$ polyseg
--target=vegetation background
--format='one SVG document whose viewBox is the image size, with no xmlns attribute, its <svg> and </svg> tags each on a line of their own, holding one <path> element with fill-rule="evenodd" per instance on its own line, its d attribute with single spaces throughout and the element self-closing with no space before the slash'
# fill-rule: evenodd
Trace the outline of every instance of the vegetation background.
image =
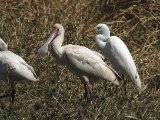
<svg viewBox="0 0 160 120">
<path fill-rule="evenodd" d="M 17 82 L 16 89 L 17 87 L 16 100 L 13 106 L 10 105 L 10 98 L 5 98 L 0 101 L 0 120 L 48 120 L 61 119 L 70 120 L 74 119 L 85 120 L 100 120 L 104 119 L 111 120 L 160 120 L 160 1 L 158 0 L 106 0 L 0 0 L 0 37 L 9 44 L 9 49 L 15 53 L 21 56 L 30 64 L 34 67 L 41 81 L 29 85 L 27 82 Z M 123 82 L 117 89 L 113 84 L 105 81 L 97 82 L 93 88 L 95 98 L 91 104 L 86 104 L 86 102 L 83 98 L 83 86 L 78 78 L 67 70 L 64 66 L 59 65 L 58 61 L 50 54 L 43 56 L 37 53 L 38 49 L 48 37 L 51 31 L 52 27 L 55 23 L 61 23 L 65 29 L 65 44 L 73 44 L 82 45 L 94 50 L 98 50 L 95 45 L 94 38 L 95 34 L 89 31 L 99 23 L 107 23 L 109 26 L 113 35 L 119 36 L 125 43 L 128 47 L 136 63 L 143 85 L 143 90 L 139 96 L 136 90 L 132 83 L 128 79 L 127 86 L 127 95 L 124 94 Z M 8 92 L 9 87 L 4 81 L 0 81 L 0 95 Z M 109 65 L 111 64 L 107 61 L 106 61 Z"/>
</svg>

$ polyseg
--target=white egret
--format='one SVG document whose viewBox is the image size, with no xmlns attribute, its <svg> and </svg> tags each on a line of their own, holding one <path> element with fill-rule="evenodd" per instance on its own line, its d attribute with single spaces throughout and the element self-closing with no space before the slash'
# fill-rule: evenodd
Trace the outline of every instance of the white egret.
<svg viewBox="0 0 160 120">
<path fill-rule="evenodd" d="M 14 102 L 15 94 L 16 93 L 15 88 L 14 81 L 17 80 L 23 80 L 38 81 L 37 76 L 32 66 L 28 65 L 21 57 L 8 50 L 7 44 L 1 39 L 0 40 L 0 80 L 8 80 L 11 85 L 11 91 L 12 103 Z M 2 95 L 4 96 L 0 96 L 0 98 L 6 97 L 9 95 Z"/>
<path fill-rule="evenodd" d="M 119 76 L 108 67 L 102 59 L 101 56 L 102 58 L 101 54 L 97 54 L 97 53 L 87 48 L 82 46 L 69 44 L 69 45 L 62 46 L 64 39 L 64 35 L 65 31 L 62 25 L 60 24 L 55 24 L 53 28 L 53 30 L 48 40 L 44 44 L 38 51 L 40 53 L 47 53 L 49 43 L 52 42 L 52 47 L 53 51 L 58 59 L 59 59 L 60 63 L 64 65 L 70 70 L 74 73 L 80 78 L 84 85 L 85 92 L 85 96 L 84 97 L 88 100 L 92 98 L 91 95 L 91 83 L 95 82 L 95 80 L 103 79 L 106 80 L 111 81 L 113 84 L 118 85 L 119 85 L 118 78 L 119 80 Z M 52 41 L 53 39 L 53 43 Z"/>
<path fill-rule="evenodd" d="M 110 31 L 107 25 L 105 24 L 98 24 L 95 28 L 98 35 L 96 35 L 95 40 L 96 44 L 101 51 L 103 55 L 109 59 L 113 66 L 116 71 L 119 72 L 133 82 L 138 89 L 141 90 L 141 81 L 136 67 L 133 59 L 127 47 L 121 39 L 115 36 L 110 36 Z"/>
</svg>

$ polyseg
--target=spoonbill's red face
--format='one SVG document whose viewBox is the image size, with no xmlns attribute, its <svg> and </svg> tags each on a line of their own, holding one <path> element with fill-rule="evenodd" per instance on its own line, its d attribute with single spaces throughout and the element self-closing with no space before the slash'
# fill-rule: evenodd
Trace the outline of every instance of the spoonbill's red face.
<svg viewBox="0 0 160 120">
<path fill-rule="evenodd" d="M 54 34 L 56 34 L 57 36 L 59 29 L 57 26 L 53 26 L 52 32 L 51 35 Z"/>
<path fill-rule="evenodd" d="M 48 52 L 48 46 L 52 41 L 53 40 L 55 39 L 59 32 L 59 29 L 56 23 L 53 28 L 49 38 L 48 39 L 44 44 L 43 46 L 38 49 L 38 52 L 44 54 Z"/>
</svg>

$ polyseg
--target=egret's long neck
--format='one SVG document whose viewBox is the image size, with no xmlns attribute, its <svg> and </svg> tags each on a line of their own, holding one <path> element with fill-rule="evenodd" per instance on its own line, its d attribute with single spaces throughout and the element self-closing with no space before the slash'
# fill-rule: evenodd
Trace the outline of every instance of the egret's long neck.
<svg viewBox="0 0 160 120">
<path fill-rule="evenodd" d="M 98 48 L 102 50 L 105 46 L 106 42 L 105 40 L 107 39 L 104 35 L 100 34 L 98 35 L 96 35 L 95 40 L 96 44 L 98 47 Z"/>
<path fill-rule="evenodd" d="M 103 30 L 100 34 L 101 34 L 108 38 L 110 37 L 110 33 L 109 29 L 105 29 L 107 30 Z"/>
<path fill-rule="evenodd" d="M 53 50 L 58 57 L 59 59 L 62 55 L 62 46 L 64 39 L 64 28 L 61 33 L 62 34 L 60 34 L 53 40 L 52 45 Z"/>
</svg>

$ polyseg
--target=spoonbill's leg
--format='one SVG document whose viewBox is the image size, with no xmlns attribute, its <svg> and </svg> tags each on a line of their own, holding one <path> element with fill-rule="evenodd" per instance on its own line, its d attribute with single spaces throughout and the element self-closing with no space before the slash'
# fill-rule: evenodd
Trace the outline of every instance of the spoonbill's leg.
<svg viewBox="0 0 160 120">
<path fill-rule="evenodd" d="M 15 88 L 15 84 L 13 80 L 11 80 L 10 83 L 10 87 L 11 93 L 0 96 L 0 99 L 10 96 L 11 96 L 11 102 L 13 105 L 15 96 L 16 93 Z"/>
<path fill-rule="evenodd" d="M 11 85 L 12 87 L 11 82 L 9 75 L 11 71 L 10 67 L 6 65 L 6 79 L 9 86 L 10 86 L 9 93 L 5 94 L 1 96 L 0 95 L 0 99 L 11 96 L 11 93 L 10 92 L 12 88 Z"/>
<path fill-rule="evenodd" d="M 15 93 L 16 95 L 15 87 L 15 83 L 12 79 L 11 84 L 11 101 L 12 105 L 14 103 Z"/>
<path fill-rule="evenodd" d="M 84 95 L 85 99 L 87 99 L 88 103 L 91 99 L 92 101 L 92 88 L 89 82 L 90 81 L 86 81 L 84 84 L 85 94 Z"/>
</svg>

